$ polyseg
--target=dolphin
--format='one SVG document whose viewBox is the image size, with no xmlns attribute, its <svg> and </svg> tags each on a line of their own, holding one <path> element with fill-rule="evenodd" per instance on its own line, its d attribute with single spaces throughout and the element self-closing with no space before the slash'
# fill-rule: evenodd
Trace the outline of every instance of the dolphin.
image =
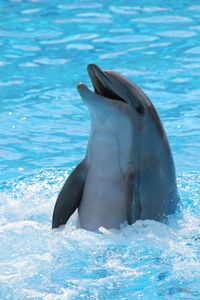
<svg viewBox="0 0 200 300">
<path fill-rule="evenodd" d="M 91 113 L 91 129 L 85 158 L 79 163 L 67 179 L 57 199 L 54 209 L 52 223 L 52 229 L 65 224 L 78 207 L 79 227 L 91 231 L 96 231 L 102 226 L 108 229 L 113 228 L 120 228 L 122 223 L 131 224 L 139 219 L 143 220 L 148 219 L 159 221 L 165 221 L 168 215 L 175 213 L 179 197 L 177 191 L 175 169 L 172 155 L 165 131 L 158 115 L 152 103 L 141 89 L 134 83 L 117 72 L 110 70 L 101 70 L 96 64 L 88 64 L 88 72 L 94 88 L 94 92 L 81 82 L 77 86 L 78 92 Z"/>
</svg>

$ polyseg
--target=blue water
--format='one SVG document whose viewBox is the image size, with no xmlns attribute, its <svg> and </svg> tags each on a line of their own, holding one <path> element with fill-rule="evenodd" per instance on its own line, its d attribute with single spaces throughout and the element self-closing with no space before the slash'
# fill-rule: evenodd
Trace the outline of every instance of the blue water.
<svg viewBox="0 0 200 300">
<path fill-rule="evenodd" d="M 119 1 L 103 0 L 99 1 L 35 0 L 5 0 L 0 2 L 0 98 L 0 242 L 0 299 L 43 299 L 47 300 L 86 299 L 171 299 L 200 299 L 200 244 L 199 158 L 200 66 L 200 1 L 183 0 Z M 51 231 L 51 215 L 57 195 L 66 178 L 75 165 L 84 157 L 90 126 L 89 114 L 76 91 L 77 82 L 82 81 L 91 87 L 85 66 L 92 61 L 104 69 L 114 69 L 136 82 L 146 93 L 155 105 L 166 130 L 175 160 L 180 197 L 180 213 L 170 218 L 169 225 L 147 220 L 137 222 L 131 226 L 125 226 L 120 231 L 101 228 L 101 234 L 93 233 L 80 229 L 76 229 L 76 216 L 73 216 L 64 229 Z"/>
</svg>

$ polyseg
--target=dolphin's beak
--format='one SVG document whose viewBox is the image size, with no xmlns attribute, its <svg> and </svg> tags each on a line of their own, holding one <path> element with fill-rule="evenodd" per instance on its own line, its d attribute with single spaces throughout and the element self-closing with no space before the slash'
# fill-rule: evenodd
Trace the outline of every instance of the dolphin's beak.
<svg viewBox="0 0 200 300">
<path fill-rule="evenodd" d="M 97 65 L 93 64 L 88 64 L 87 70 L 95 91 L 95 93 L 100 94 L 102 93 L 100 91 L 104 89 L 106 86 L 106 76 Z"/>
<path fill-rule="evenodd" d="M 112 86 L 111 82 L 107 74 L 98 67 L 97 65 L 93 64 L 89 64 L 87 68 L 88 72 L 90 78 L 94 88 L 94 92 L 97 94 L 107 98 L 124 102 L 127 102 L 119 96 L 115 91 Z"/>
</svg>

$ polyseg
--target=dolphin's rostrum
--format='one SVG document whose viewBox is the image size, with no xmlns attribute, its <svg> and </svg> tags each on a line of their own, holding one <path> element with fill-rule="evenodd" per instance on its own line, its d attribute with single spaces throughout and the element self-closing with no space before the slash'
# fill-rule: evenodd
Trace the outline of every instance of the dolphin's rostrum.
<svg viewBox="0 0 200 300">
<path fill-rule="evenodd" d="M 174 163 L 172 155 L 164 129 L 153 104 L 138 86 L 126 78 L 114 71 L 108 70 L 102 70 L 94 64 L 88 64 L 88 72 L 94 88 L 94 93 L 84 84 L 80 82 L 77 87 L 80 95 L 91 113 L 91 130 L 85 158 L 79 163 L 67 179 L 59 195 L 54 208 L 52 224 L 52 229 L 65 224 L 78 207 L 79 221 L 80 227 L 88 230 L 95 231 L 101 226 L 108 228 L 120 228 L 120 224 L 126 222 L 130 225 L 139 219 L 150 219 L 160 221 L 165 220 L 167 216 L 175 212 L 178 200 Z"/>
</svg>

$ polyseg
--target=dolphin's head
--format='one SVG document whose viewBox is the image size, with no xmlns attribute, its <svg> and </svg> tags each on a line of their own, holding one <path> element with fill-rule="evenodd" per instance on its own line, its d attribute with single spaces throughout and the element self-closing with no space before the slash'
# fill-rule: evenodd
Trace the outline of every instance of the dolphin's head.
<svg viewBox="0 0 200 300">
<path fill-rule="evenodd" d="M 146 100 L 148 103 L 148 99 L 144 93 L 132 82 L 120 74 L 114 71 L 110 70 L 102 70 L 94 64 L 88 64 L 88 72 L 94 87 L 96 93 L 112 99 L 115 99 L 131 105 L 138 113 L 143 114 L 145 110 Z"/>
<path fill-rule="evenodd" d="M 157 127 L 157 128 L 162 135 L 163 129 L 156 111 L 153 105 L 149 99 L 141 89 L 134 83 L 125 77 L 118 73 L 114 71 L 110 70 L 101 70 L 97 65 L 93 64 L 88 64 L 88 72 L 94 88 L 94 92 L 88 89 L 86 85 L 80 82 L 77 86 L 79 93 L 91 112 L 97 116 L 102 112 L 104 116 L 109 114 L 112 112 L 131 114 L 133 119 L 137 120 L 151 119 L 153 126 Z"/>
<path fill-rule="evenodd" d="M 136 85 L 126 78 L 114 71 L 108 70 L 102 70 L 94 64 L 88 64 L 88 73 L 94 88 L 94 92 L 90 91 L 85 84 L 79 83 L 77 87 L 80 94 L 82 98 L 91 111 L 99 110 L 100 106 L 105 108 L 106 107 L 112 110 L 122 110 L 133 109 L 137 114 L 142 115 L 144 114 L 146 104 L 144 98 L 145 97 L 148 99 L 145 95 Z"/>
</svg>

